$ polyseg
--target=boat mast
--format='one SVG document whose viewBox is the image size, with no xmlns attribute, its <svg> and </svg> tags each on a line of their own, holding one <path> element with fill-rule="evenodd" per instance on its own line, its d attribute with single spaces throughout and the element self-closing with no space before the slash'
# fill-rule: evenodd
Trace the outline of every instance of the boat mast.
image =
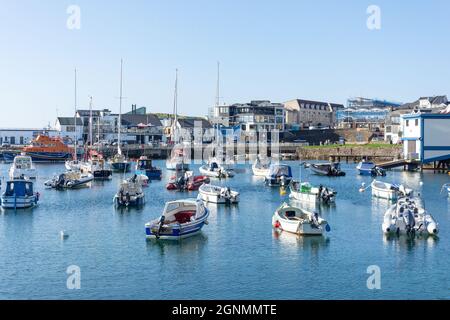
<svg viewBox="0 0 450 320">
<path fill-rule="evenodd" d="M 90 109 L 89 124 L 89 143 L 91 148 L 92 148 L 93 138 L 93 127 L 92 110 L 92 96 L 90 96 L 89 111 Z"/>
<path fill-rule="evenodd" d="M 220 101 L 220 63 L 221 62 L 217 61 L 217 74 L 216 93 L 216 108 L 219 107 Z M 219 142 L 219 123 L 216 123 L 216 144 L 220 143 Z"/>
<path fill-rule="evenodd" d="M 176 69 L 176 75 L 174 93 L 174 101 L 173 112 L 174 118 L 172 126 L 172 131 L 173 141 L 176 142 L 177 142 L 177 138 L 178 138 L 176 133 L 177 117 L 177 97 L 178 79 L 178 69 Z"/>
<path fill-rule="evenodd" d="M 122 97 L 123 89 L 122 81 L 123 79 L 123 59 L 121 59 L 121 63 L 120 80 L 120 87 L 119 106 L 119 110 L 118 129 L 118 149 L 117 151 L 118 155 L 122 155 L 121 146 L 121 115 L 122 105 L 123 95 Z"/>
<path fill-rule="evenodd" d="M 74 128 L 75 126 L 74 135 L 74 151 L 73 160 L 77 161 L 77 116 L 76 118 L 77 110 L 77 70 L 75 67 L 75 72 L 74 77 L 75 75 L 74 88 L 74 107 L 75 111 L 74 116 Z"/>
</svg>

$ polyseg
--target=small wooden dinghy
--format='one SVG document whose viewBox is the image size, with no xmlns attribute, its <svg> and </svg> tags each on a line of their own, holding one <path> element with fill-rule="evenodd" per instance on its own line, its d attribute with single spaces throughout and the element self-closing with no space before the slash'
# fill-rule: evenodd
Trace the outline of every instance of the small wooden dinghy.
<svg viewBox="0 0 450 320">
<path fill-rule="evenodd" d="M 145 226 L 147 239 L 178 240 L 198 234 L 206 223 L 209 215 L 209 210 L 206 208 L 201 200 L 189 199 L 185 199 L 183 200 L 171 201 L 166 203 L 163 213 L 160 218 L 148 222 Z"/>
</svg>

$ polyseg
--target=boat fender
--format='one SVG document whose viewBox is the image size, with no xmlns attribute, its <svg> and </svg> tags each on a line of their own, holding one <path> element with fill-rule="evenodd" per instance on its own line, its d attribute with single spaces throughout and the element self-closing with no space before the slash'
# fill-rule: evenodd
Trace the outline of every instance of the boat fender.
<svg viewBox="0 0 450 320">
<path fill-rule="evenodd" d="M 39 201 L 40 197 L 40 193 L 38 192 L 36 192 L 36 201 Z"/>
<path fill-rule="evenodd" d="M 280 228 L 281 225 L 279 221 L 277 220 L 274 224 L 274 228 L 276 228 L 276 229 Z"/>
<path fill-rule="evenodd" d="M 326 231 L 329 232 L 331 231 L 331 228 L 329 224 L 327 224 L 325 228 Z"/>
</svg>

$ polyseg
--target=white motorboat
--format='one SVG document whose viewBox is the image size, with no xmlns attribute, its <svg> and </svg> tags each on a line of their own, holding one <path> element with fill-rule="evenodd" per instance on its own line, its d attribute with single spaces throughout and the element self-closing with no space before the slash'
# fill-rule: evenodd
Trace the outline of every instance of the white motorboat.
<svg viewBox="0 0 450 320">
<path fill-rule="evenodd" d="M 312 186 L 309 182 L 305 182 L 293 181 L 290 185 L 290 198 L 301 202 L 305 201 L 306 202 L 326 203 L 326 204 L 334 202 L 337 192 L 330 188 L 321 185 L 318 187 Z"/>
<path fill-rule="evenodd" d="M 385 199 L 392 200 L 396 200 L 398 197 L 413 196 L 413 190 L 409 189 L 402 185 L 396 184 L 392 184 L 384 182 L 377 180 L 373 180 L 371 184 L 372 196 Z"/>
<path fill-rule="evenodd" d="M 224 187 L 208 184 L 202 184 L 199 189 L 199 198 L 206 202 L 221 204 L 235 204 L 239 202 L 239 192 L 232 190 L 228 187 Z"/>
<path fill-rule="evenodd" d="M 276 210 L 272 218 L 272 225 L 275 229 L 301 235 L 323 235 L 325 231 L 331 231 L 327 221 L 321 217 L 318 213 L 313 213 L 284 203 Z"/>
<path fill-rule="evenodd" d="M 80 188 L 88 186 L 90 182 L 94 180 L 94 176 L 89 173 L 83 173 L 79 171 L 68 171 L 66 172 L 54 177 L 54 178 L 45 182 L 44 184 L 46 187 L 58 189 L 73 189 Z"/>
<path fill-rule="evenodd" d="M 206 164 L 204 165 L 199 168 L 200 173 L 203 175 L 211 177 L 220 178 L 224 178 L 233 177 L 234 175 L 234 171 L 229 169 L 227 169 L 214 160 L 213 160 Z"/>
<path fill-rule="evenodd" d="M 145 194 L 142 188 L 142 182 L 137 175 L 132 176 L 134 177 L 124 180 L 120 185 L 119 190 L 114 197 L 113 201 L 115 205 L 119 207 L 124 206 L 128 207 L 133 206 L 141 206 L 145 204 Z"/>
<path fill-rule="evenodd" d="M 7 181 L 6 188 L 0 199 L 1 207 L 5 209 L 22 209 L 29 208 L 33 207 L 38 204 L 39 198 L 39 193 L 33 191 L 33 182 L 29 180 L 25 179 L 12 179 L 14 180 Z"/>
<path fill-rule="evenodd" d="M 420 234 L 437 235 L 439 231 L 438 223 L 434 220 L 433 216 L 426 211 L 422 199 L 415 197 L 403 197 L 398 199 L 397 203 L 388 208 L 384 216 L 382 227 L 383 232 L 387 234 L 406 234 L 411 235 Z"/>
<path fill-rule="evenodd" d="M 290 166 L 289 165 L 281 164 L 271 164 L 269 169 L 269 173 L 265 176 L 265 184 L 269 186 L 283 186 L 281 187 L 287 186 L 291 183 L 292 179 L 292 170 Z"/>
<path fill-rule="evenodd" d="M 34 179 L 36 179 L 37 176 L 37 172 L 35 167 L 32 162 L 32 158 L 29 156 L 23 155 L 19 155 L 14 158 L 13 163 L 10 168 L 9 171 L 9 176 L 11 180 L 23 178 Z"/>
<path fill-rule="evenodd" d="M 252 171 L 254 176 L 261 176 L 265 177 L 269 174 L 270 168 L 270 161 L 269 159 L 263 160 L 259 157 L 257 157 L 257 158 L 253 164 L 252 167 Z"/>
<path fill-rule="evenodd" d="M 206 208 L 201 200 L 189 199 L 184 200 L 180 200 L 167 202 L 162 215 L 160 218 L 150 221 L 145 225 L 146 233 L 146 237 L 149 239 L 178 240 L 198 234 L 206 223 L 209 215 L 209 210 Z"/>
</svg>

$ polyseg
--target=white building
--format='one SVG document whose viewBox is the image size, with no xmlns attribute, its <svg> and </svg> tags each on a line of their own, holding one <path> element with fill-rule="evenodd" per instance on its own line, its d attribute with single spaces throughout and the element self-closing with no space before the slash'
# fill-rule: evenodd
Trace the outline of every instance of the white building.
<svg viewBox="0 0 450 320">
<path fill-rule="evenodd" d="M 83 138 L 83 122 L 81 118 L 76 118 L 76 126 L 74 117 L 58 117 L 56 121 L 55 128 L 59 135 L 63 140 L 74 142 L 75 136 L 77 141 L 82 140 Z"/>
<path fill-rule="evenodd" d="M 428 163 L 436 161 L 450 160 L 450 114 L 438 113 L 413 113 L 402 116 L 402 131 L 403 135 L 402 139 L 404 143 L 404 158 L 410 160 L 418 160 L 424 163 Z"/>
<path fill-rule="evenodd" d="M 59 135 L 58 131 L 53 129 L 37 128 L 0 128 L 0 145 L 5 144 L 16 146 L 21 146 L 28 145 L 35 138 L 40 134 L 44 133 L 50 135 L 48 136 L 54 137 Z"/>
</svg>

